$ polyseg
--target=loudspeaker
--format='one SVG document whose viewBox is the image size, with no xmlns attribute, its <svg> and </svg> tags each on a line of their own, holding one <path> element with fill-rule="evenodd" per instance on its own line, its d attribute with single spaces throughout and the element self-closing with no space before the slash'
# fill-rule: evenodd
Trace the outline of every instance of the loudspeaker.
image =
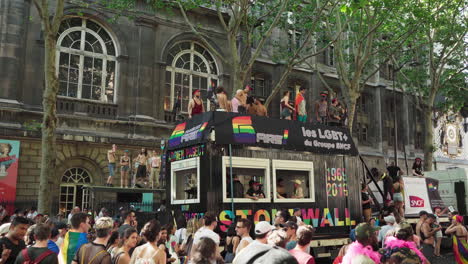
<svg viewBox="0 0 468 264">
<path fill-rule="evenodd" d="M 456 181 L 454 187 L 455 191 L 457 204 L 457 208 L 459 213 L 459 215 L 466 215 L 466 209 L 465 198 L 466 196 L 465 183 L 461 181 L 457 182 Z"/>
</svg>

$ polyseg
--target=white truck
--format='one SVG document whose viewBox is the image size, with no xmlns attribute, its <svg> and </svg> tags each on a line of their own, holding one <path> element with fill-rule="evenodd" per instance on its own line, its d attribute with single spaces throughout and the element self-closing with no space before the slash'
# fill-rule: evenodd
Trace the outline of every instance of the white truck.
<svg viewBox="0 0 468 264">
<path fill-rule="evenodd" d="M 439 180 L 439 193 L 444 203 L 448 206 L 452 206 L 462 215 L 467 215 L 466 205 L 468 204 L 468 169 L 458 168 L 451 169 L 436 171 L 431 171 L 425 172 L 425 176 L 433 178 Z"/>
</svg>

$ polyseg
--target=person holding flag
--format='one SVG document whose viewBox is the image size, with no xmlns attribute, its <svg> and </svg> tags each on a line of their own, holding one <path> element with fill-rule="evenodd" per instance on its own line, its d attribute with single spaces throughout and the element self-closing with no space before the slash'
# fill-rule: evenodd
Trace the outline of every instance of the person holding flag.
<svg viewBox="0 0 468 264">
<path fill-rule="evenodd" d="M 307 120 L 306 102 L 304 96 L 306 92 L 306 88 L 304 87 L 300 87 L 299 92 L 296 96 L 295 101 L 295 109 L 296 111 L 294 112 L 295 116 L 295 120 L 305 123 Z"/>
</svg>

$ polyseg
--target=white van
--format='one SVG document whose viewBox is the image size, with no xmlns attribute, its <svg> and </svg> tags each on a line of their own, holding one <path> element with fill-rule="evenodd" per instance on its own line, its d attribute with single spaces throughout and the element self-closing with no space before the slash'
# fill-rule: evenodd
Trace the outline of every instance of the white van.
<svg viewBox="0 0 468 264">
<path fill-rule="evenodd" d="M 433 178 L 439 180 L 439 193 L 446 206 L 452 206 L 458 211 L 463 214 L 466 214 L 466 206 L 468 203 L 468 170 L 460 168 L 454 168 L 452 169 L 443 170 L 437 171 L 430 171 L 424 172 L 426 177 Z"/>
</svg>

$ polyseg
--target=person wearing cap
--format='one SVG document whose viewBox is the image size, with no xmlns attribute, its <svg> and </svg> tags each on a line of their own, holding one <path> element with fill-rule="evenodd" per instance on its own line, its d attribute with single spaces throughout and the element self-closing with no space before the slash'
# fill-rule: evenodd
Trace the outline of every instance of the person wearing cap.
<svg viewBox="0 0 468 264">
<path fill-rule="evenodd" d="M 294 179 L 296 180 L 291 180 L 292 183 L 293 181 L 294 187 L 293 193 L 291 197 L 292 198 L 299 199 L 304 198 L 304 194 L 302 186 L 302 181 L 298 179 Z"/>
<path fill-rule="evenodd" d="M 340 110 L 338 107 L 338 100 L 339 99 L 336 98 L 332 99 L 332 103 L 328 111 L 328 125 L 331 126 L 340 126 L 341 118 L 340 114 L 341 114 Z"/>
<path fill-rule="evenodd" d="M 360 255 L 363 255 L 368 257 L 376 264 L 380 263 L 381 255 L 377 251 L 379 247 L 376 233 L 379 229 L 366 223 L 360 223 L 356 228 L 355 234 L 356 236 L 356 241 L 350 244 L 344 257 L 343 258 L 342 264 L 353 264 L 357 263 L 354 259 Z"/>
<path fill-rule="evenodd" d="M 255 233 L 255 240 L 252 242 L 235 256 L 233 263 L 234 264 L 238 263 L 239 264 L 246 263 L 244 260 L 244 256 L 242 255 L 245 255 L 252 250 L 260 245 L 267 245 L 268 243 L 268 236 L 275 228 L 269 222 L 265 221 L 259 221 L 255 226 L 254 235 Z"/>
<path fill-rule="evenodd" d="M 378 237 L 378 241 L 382 243 L 382 247 L 384 247 L 385 239 L 386 236 L 389 231 L 394 230 L 396 221 L 394 216 L 393 215 L 389 215 L 385 217 L 384 216 L 384 220 L 386 224 L 387 225 L 382 226 L 379 232 Z"/>
<path fill-rule="evenodd" d="M 113 227 L 113 220 L 109 217 L 100 217 L 96 222 L 94 227 L 96 234 L 96 239 L 89 243 L 82 245 L 76 253 L 71 264 L 90 263 L 94 263 L 111 264 L 111 256 L 106 249 L 107 243 L 111 235 Z"/>
<path fill-rule="evenodd" d="M 236 229 L 236 233 L 241 239 L 236 249 L 235 253 L 237 256 L 242 249 L 246 248 L 249 244 L 253 242 L 253 240 L 250 236 L 250 232 L 252 224 L 251 220 L 245 219 L 239 219 L 239 220 L 236 224 L 235 231 Z"/>
<path fill-rule="evenodd" d="M 288 243 L 286 244 L 286 248 L 287 250 L 291 250 L 295 248 L 297 244 L 297 235 L 296 233 L 298 229 L 298 225 L 295 222 L 291 221 L 287 221 L 285 224 L 286 231 L 288 238 Z"/>
<path fill-rule="evenodd" d="M 297 120 L 304 123 L 307 121 L 307 114 L 306 105 L 306 101 L 304 96 L 306 92 L 306 88 L 301 86 L 299 89 L 299 93 L 296 95 L 295 102 L 295 113 L 294 111 L 295 116 L 295 120 Z"/>
<path fill-rule="evenodd" d="M 123 156 L 121 156 L 120 161 L 120 167 L 121 177 L 120 181 L 121 183 L 120 187 L 123 188 L 128 188 L 128 177 L 130 169 L 130 164 L 131 160 L 128 153 L 130 152 L 127 150 L 125 150 Z"/>
<path fill-rule="evenodd" d="M 425 222 L 428 216 L 428 214 L 425 210 L 419 212 L 419 220 L 416 225 L 416 235 L 421 238 L 422 238 L 421 232 L 421 228 L 422 226 Z"/>
<path fill-rule="evenodd" d="M 413 164 L 412 168 L 412 172 L 413 176 L 422 177 L 424 177 L 423 172 L 422 163 L 422 159 L 420 158 L 416 158 Z"/>
<path fill-rule="evenodd" d="M 200 114 L 204 112 L 204 107 L 203 102 L 201 98 L 201 94 L 199 89 L 198 89 L 192 92 L 193 99 L 189 101 L 188 108 L 188 117 L 191 118 L 196 115 Z"/>
<path fill-rule="evenodd" d="M 453 250 L 455 258 L 458 264 L 463 263 L 468 263 L 468 242 L 467 244 L 468 236 L 468 232 L 466 228 L 463 224 L 463 216 L 456 215 L 451 218 L 451 225 L 446 229 L 445 234 L 453 234 L 452 238 L 453 242 Z"/>
<path fill-rule="evenodd" d="M 252 185 L 252 187 L 248 189 L 247 193 L 245 194 L 245 198 L 249 198 L 253 200 L 256 200 L 265 198 L 265 194 L 263 192 L 260 188 L 261 184 L 258 182 L 254 182 Z"/>
<path fill-rule="evenodd" d="M 111 149 L 107 151 L 108 167 L 109 171 L 109 175 L 106 182 L 106 186 L 108 186 L 112 187 L 113 183 L 112 178 L 113 180 L 116 163 L 116 154 L 117 148 L 116 144 L 112 144 L 112 148 Z"/>
<path fill-rule="evenodd" d="M 280 247 L 268 245 L 268 238 L 274 229 L 274 227 L 270 223 L 265 221 L 261 221 L 255 225 L 255 240 L 251 243 L 234 258 L 233 264 L 256 263 L 283 264 L 296 264 L 298 263 L 295 258 L 284 249 L 280 248 Z"/>
<path fill-rule="evenodd" d="M 328 104 L 327 97 L 328 99 L 328 94 L 327 92 L 323 92 L 319 95 L 321 96 L 320 100 L 315 103 L 315 113 L 316 119 L 318 123 L 325 124 L 327 123 L 328 111 Z"/>
<path fill-rule="evenodd" d="M 290 254 L 294 256 L 298 262 L 300 264 L 315 264 L 315 260 L 314 259 L 309 253 L 310 247 L 310 243 L 312 239 L 314 231 L 313 227 L 309 225 L 303 225 L 305 226 L 300 226 L 297 230 L 296 234 L 297 238 L 297 244 L 294 248 L 289 250 Z"/>
</svg>

